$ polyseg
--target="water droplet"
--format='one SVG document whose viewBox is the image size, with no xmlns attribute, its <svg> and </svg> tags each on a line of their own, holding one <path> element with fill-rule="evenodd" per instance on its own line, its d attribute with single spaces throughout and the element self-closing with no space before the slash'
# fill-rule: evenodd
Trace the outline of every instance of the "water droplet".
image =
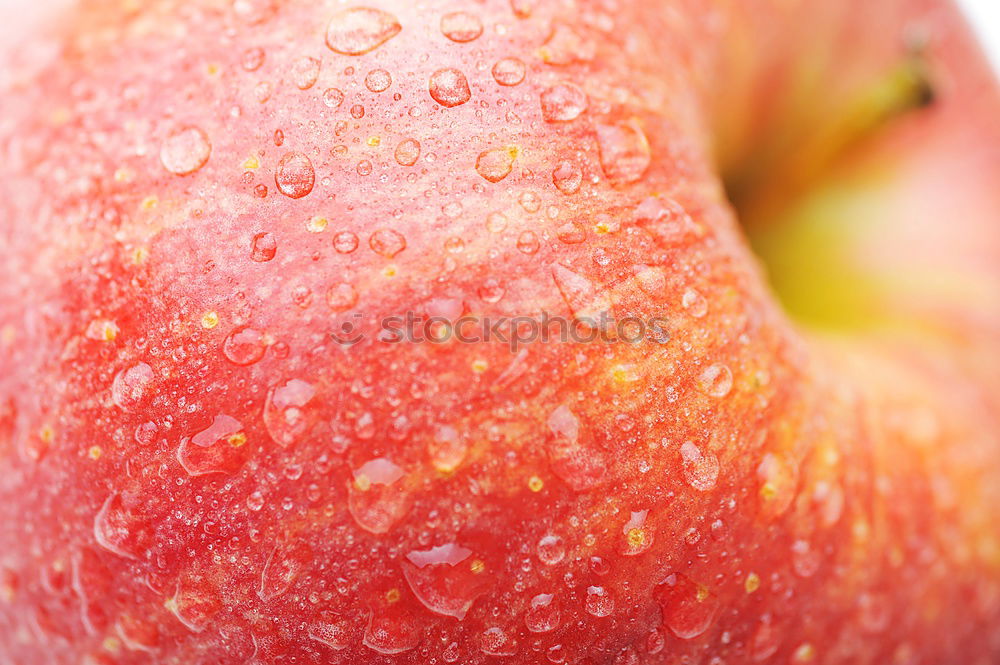
<svg viewBox="0 0 1000 665">
<path fill-rule="evenodd" d="M 754 662 L 763 662 L 769 659 L 777 652 L 780 647 L 782 642 L 780 633 L 775 629 L 769 616 L 765 616 L 757 625 L 750 643 L 750 651 L 751 657 Z"/>
<path fill-rule="evenodd" d="M 277 248 L 277 243 L 273 234 L 266 232 L 254 234 L 252 242 L 250 259 L 256 262 L 266 262 L 272 260 L 276 254 Z"/>
<path fill-rule="evenodd" d="M 525 624 L 529 631 L 537 633 L 549 632 L 558 628 L 561 622 L 561 610 L 559 601 L 551 594 L 538 594 L 532 598 L 530 609 L 525 613 Z"/>
<path fill-rule="evenodd" d="M 696 290 L 692 288 L 687 288 L 682 297 L 682 306 L 693 318 L 701 318 L 706 315 L 708 308 L 707 300 Z"/>
<path fill-rule="evenodd" d="M 531 231 L 523 231 L 518 237 L 516 245 L 517 249 L 524 254 L 531 255 L 535 254 L 540 249 L 540 242 L 535 232 Z"/>
<path fill-rule="evenodd" d="M 310 159 L 301 153 L 289 152 L 281 159 L 275 173 L 275 182 L 280 191 L 285 195 L 294 199 L 298 199 L 307 195 L 312 191 L 315 181 L 315 173 Z"/>
<path fill-rule="evenodd" d="M 472 558 L 472 551 L 453 543 L 425 550 L 415 550 L 408 553 L 402 563 L 404 576 L 415 596 L 428 610 L 436 614 L 463 619 L 475 600 L 487 590 L 489 577 L 484 573 L 482 561 Z"/>
<path fill-rule="evenodd" d="M 813 576 L 818 570 L 822 561 L 821 556 L 819 551 L 815 550 L 807 540 L 799 539 L 792 544 L 792 565 L 793 569 L 797 575 L 803 578 L 808 578 Z"/>
<path fill-rule="evenodd" d="M 420 642 L 425 627 L 410 613 L 405 610 L 390 604 L 378 613 L 372 611 L 365 631 L 363 641 L 364 645 L 380 654 L 393 655 L 406 652 L 415 648 Z"/>
<path fill-rule="evenodd" d="M 508 220 L 506 216 L 499 212 L 494 212 L 487 215 L 486 226 L 487 230 L 491 233 L 501 233 L 507 228 Z"/>
<path fill-rule="evenodd" d="M 283 145 L 285 139 L 284 132 L 280 129 L 276 129 L 273 135 L 273 142 L 275 146 L 279 147 Z"/>
<path fill-rule="evenodd" d="M 680 449 L 682 460 L 684 478 L 690 486 L 699 491 L 709 491 L 716 486 L 720 468 L 717 456 L 711 452 L 702 452 L 693 442 L 685 442 Z"/>
<path fill-rule="evenodd" d="M 411 166 L 415 164 L 419 158 L 421 151 L 421 146 L 419 142 L 413 139 L 405 139 L 398 144 L 395 151 L 395 158 L 398 164 L 405 166 Z"/>
<path fill-rule="evenodd" d="M 584 276 L 571 270 L 560 264 L 554 264 L 552 270 L 553 278 L 563 298 L 576 320 L 580 323 L 593 329 L 599 329 L 601 322 L 608 323 L 612 317 L 613 308 L 610 297 L 606 291 L 598 289 L 596 285 Z"/>
<path fill-rule="evenodd" d="M 703 634 L 712 625 L 719 607 L 718 598 L 706 587 L 695 583 L 680 573 L 674 573 L 654 589 L 662 608 L 664 624 L 679 639 L 693 639 Z"/>
<path fill-rule="evenodd" d="M 249 495 L 248 496 L 246 502 L 248 509 L 254 512 L 257 512 L 261 510 L 265 504 L 265 498 L 262 492 L 258 490 L 256 490 Z"/>
<path fill-rule="evenodd" d="M 547 448 L 552 471 L 576 491 L 583 491 L 593 488 L 602 482 L 608 465 L 606 457 L 601 450 L 597 449 L 590 437 L 582 436 L 581 427 L 577 417 L 566 405 L 561 405 L 550 414 L 546 422 L 553 436 Z"/>
<path fill-rule="evenodd" d="M 550 534 L 539 540 L 536 550 L 540 561 L 547 565 L 553 566 L 558 564 L 564 559 L 566 551 L 565 545 L 562 539 L 555 535 Z"/>
<path fill-rule="evenodd" d="M 138 559 L 146 552 L 152 543 L 152 528 L 148 518 L 143 515 L 144 502 L 141 497 L 128 493 L 114 493 L 106 499 L 94 520 L 94 534 L 96 542 L 103 548 L 121 557 L 132 559 Z"/>
<path fill-rule="evenodd" d="M 320 60 L 312 57 L 304 56 L 294 61 L 292 67 L 291 76 L 294 83 L 300 90 L 306 90 L 312 87 L 316 82 L 318 78 L 321 64 Z"/>
<path fill-rule="evenodd" d="M 587 590 L 587 596 L 585 600 L 585 608 L 588 613 L 596 617 L 607 617 L 613 613 L 615 605 L 614 599 L 602 586 L 590 586 Z"/>
<path fill-rule="evenodd" d="M 729 367 L 721 363 L 714 363 L 702 371 L 697 380 L 697 385 L 700 391 L 710 396 L 717 398 L 722 398 L 729 394 L 733 386 L 733 376 Z"/>
<path fill-rule="evenodd" d="M 189 438 L 182 439 L 176 454 L 177 460 L 189 475 L 196 476 L 218 473 L 232 474 L 239 470 L 248 459 L 251 451 L 241 423 L 236 419 L 224 414 L 215 416 L 211 425 Z"/>
<path fill-rule="evenodd" d="M 784 513 L 791 505 L 797 493 L 798 481 L 798 466 L 794 459 L 785 454 L 766 453 L 757 469 L 757 475 L 759 486 L 759 497 L 763 513 L 768 517 L 777 517 Z"/>
<path fill-rule="evenodd" d="M 336 88 L 327 88 L 323 94 L 323 101 L 326 106 L 333 109 L 339 108 L 345 99 L 344 93 L 340 90 Z"/>
<path fill-rule="evenodd" d="M 866 632 L 873 634 L 881 633 L 888 627 L 891 617 L 890 601 L 884 594 L 877 592 L 862 592 L 858 597 L 857 603 L 858 617 L 861 628 Z"/>
<path fill-rule="evenodd" d="M 353 472 L 353 478 L 348 482 L 349 496 L 348 506 L 352 516 L 360 527 L 372 533 L 378 534 L 387 532 L 404 517 L 409 508 L 409 493 L 404 484 L 399 482 L 407 475 L 402 468 L 385 458 L 376 458 L 367 462 Z"/>
<path fill-rule="evenodd" d="M 573 162 L 567 161 L 563 161 L 552 171 L 552 179 L 553 183 L 560 192 L 566 195 L 571 195 L 577 193 L 581 187 L 583 176 L 582 171 L 578 165 Z"/>
<path fill-rule="evenodd" d="M 495 279 L 491 278 L 485 281 L 477 290 L 480 299 L 486 303 L 493 304 L 499 302 L 504 296 L 506 291 L 503 285 Z"/>
<path fill-rule="evenodd" d="M 563 23 L 556 23 L 551 34 L 545 43 L 539 50 L 539 54 L 544 62 L 551 65 L 562 66 L 578 63 L 584 63 L 593 59 L 596 53 L 595 44 L 590 40 L 583 37 L 569 26 Z"/>
<path fill-rule="evenodd" d="M 434 436 L 428 444 L 428 451 L 433 467 L 443 473 L 451 473 L 461 465 L 467 455 L 468 447 L 459 434 L 452 426 L 441 426 L 436 432 Z"/>
<path fill-rule="evenodd" d="M 588 99 L 586 93 L 576 85 L 569 83 L 563 83 L 548 88 L 540 94 L 540 100 L 543 119 L 549 123 L 569 122 L 579 117 L 588 108 Z"/>
<path fill-rule="evenodd" d="M 330 287 L 327 291 L 327 304 L 333 311 L 338 312 L 346 311 L 354 307 L 358 300 L 358 294 L 354 286 L 348 283 L 341 283 Z"/>
<path fill-rule="evenodd" d="M 579 244 L 585 242 L 587 237 L 586 229 L 580 223 L 571 221 L 563 224 L 556 230 L 557 239 L 566 244 Z"/>
<path fill-rule="evenodd" d="M 643 177 L 651 162 L 650 146 L 644 133 L 635 121 L 625 124 L 599 124 L 596 128 L 597 138 L 602 168 L 609 181 L 616 186 L 636 182 Z"/>
<path fill-rule="evenodd" d="M 374 252 L 379 255 L 389 259 L 393 258 L 405 249 L 407 245 L 404 236 L 395 230 L 389 229 L 381 229 L 375 231 L 371 236 L 369 240 L 369 245 Z"/>
<path fill-rule="evenodd" d="M 161 162 L 165 169 L 173 174 L 183 176 L 193 173 L 203 167 L 207 162 L 211 153 L 211 145 L 207 136 L 204 131 L 197 127 L 187 126 L 178 129 L 169 134 L 161 146 L 160 155 Z"/>
<path fill-rule="evenodd" d="M 236 16 L 247 23 L 252 25 L 259 24 L 273 17 L 277 11 L 277 5 L 276 0 L 233 0 L 233 9 Z"/>
<path fill-rule="evenodd" d="M 252 47 L 243 52 L 241 62 L 241 66 L 247 71 L 255 71 L 261 67 L 265 59 L 265 51 L 259 47 Z"/>
<path fill-rule="evenodd" d="M 332 619 L 328 620 L 318 620 L 311 623 L 307 634 L 310 639 L 336 651 L 340 651 L 346 649 L 350 644 L 349 626 L 346 620 L 339 620 Z"/>
<path fill-rule="evenodd" d="M 392 83 L 392 78 L 389 72 L 383 69 L 376 69 L 369 72 L 365 79 L 365 84 L 368 89 L 373 92 L 382 92 L 388 89 Z"/>
<path fill-rule="evenodd" d="M 223 345 L 223 353 L 228 360 L 236 365 L 245 366 L 254 364 L 262 359 L 266 350 L 266 341 L 263 333 L 251 328 L 239 328 L 232 331 L 225 339 Z"/>
<path fill-rule="evenodd" d="M 478 174 L 490 183 L 497 183 L 503 180 L 511 173 L 515 159 L 519 156 L 520 152 L 517 147 L 509 146 L 510 147 L 491 149 L 480 153 L 477 159 L 475 167 Z"/>
<path fill-rule="evenodd" d="M 356 119 L 360 119 L 364 117 L 365 113 L 365 109 L 363 105 L 358 104 L 351 107 L 350 112 L 351 116 Z"/>
<path fill-rule="evenodd" d="M 111 390 L 111 396 L 113 403 L 125 412 L 130 412 L 135 410 L 143 403 L 149 387 L 155 378 L 152 368 L 147 364 L 141 362 L 117 373 L 114 378 Z"/>
<path fill-rule="evenodd" d="M 440 69 L 433 73 L 429 81 L 429 94 L 439 104 L 448 108 L 459 106 L 469 101 L 471 97 L 471 92 L 466 77 L 460 70 L 452 68 Z"/>
<path fill-rule="evenodd" d="M 362 55 L 377 48 L 398 34 L 403 29 L 394 15 L 374 8 L 356 7 L 337 12 L 331 19 L 326 32 L 326 42 L 329 48 L 335 52 L 346 55 Z"/>
<path fill-rule="evenodd" d="M 216 591 L 208 582 L 203 580 L 188 580 L 179 582 L 173 597 L 167 601 L 166 606 L 182 624 L 192 632 L 197 633 L 204 631 L 212 620 L 223 609 L 223 604 Z"/>
<path fill-rule="evenodd" d="M 440 24 L 440 29 L 444 36 L 455 42 L 464 43 L 474 41 L 483 33 L 483 25 L 479 18 L 472 14 L 462 11 L 457 11 L 443 15 Z"/>
<path fill-rule="evenodd" d="M 357 249 L 359 242 L 357 235 L 349 231 L 337 232 L 333 239 L 333 245 L 336 252 L 343 254 L 348 254 L 353 252 Z"/>
<path fill-rule="evenodd" d="M 681 246 L 688 243 L 698 235 L 698 229 L 688 213 L 680 204 L 673 200 L 656 197 L 651 197 L 644 200 L 634 211 L 634 223 L 648 233 L 661 247 L 670 248 Z"/>
<path fill-rule="evenodd" d="M 266 602 L 282 595 L 288 591 L 294 582 L 307 567 L 312 563 L 314 555 L 311 547 L 304 543 L 299 542 L 286 546 L 277 546 L 271 553 L 262 572 L 260 585 L 257 592 L 260 599 Z"/>
<path fill-rule="evenodd" d="M 523 61 L 517 58 L 503 58 L 495 63 L 492 68 L 492 74 L 496 82 L 502 86 L 516 86 L 524 81 L 526 74 L 526 67 Z"/>
<path fill-rule="evenodd" d="M 288 447 L 311 428 L 316 418 L 317 405 L 313 401 L 317 391 L 312 385 L 300 379 L 292 379 L 282 384 L 271 388 L 268 393 L 263 413 L 264 424 L 274 442 L 283 447 Z"/>
<path fill-rule="evenodd" d="M 480 648 L 483 653 L 490 656 L 511 656 L 517 654 L 517 645 L 514 639 L 499 627 L 494 626 L 484 631 L 480 637 Z"/>
</svg>

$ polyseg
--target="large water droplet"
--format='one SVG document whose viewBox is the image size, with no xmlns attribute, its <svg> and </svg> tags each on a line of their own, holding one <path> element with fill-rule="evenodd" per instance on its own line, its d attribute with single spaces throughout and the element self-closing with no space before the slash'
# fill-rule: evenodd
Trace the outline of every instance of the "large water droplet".
<svg viewBox="0 0 1000 665">
<path fill-rule="evenodd" d="M 152 546 L 152 529 L 150 521 L 145 514 L 146 508 L 141 497 L 128 493 L 114 493 L 107 498 L 94 518 L 94 534 L 96 542 L 105 549 L 119 556 L 131 559 L 138 559 Z"/>
<path fill-rule="evenodd" d="M 291 76 L 294 83 L 300 90 L 306 90 L 315 85 L 319 75 L 321 63 L 319 59 L 307 56 L 303 56 L 294 61 L 292 67 Z"/>
<path fill-rule="evenodd" d="M 455 42 L 464 43 L 477 39 L 483 33 L 483 24 L 477 16 L 463 11 L 446 13 L 441 19 L 440 28 L 445 37 Z"/>
<path fill-rule="evenodd" d="M 359 240 L 356 234 L 350 231 L 337 232 L 333 239 L 333 244 L 335 251 L 341 254 L 349 254 L 355 251 L 359 245 Z"/>
<path fill-rule="evenodd" d="M 197 580 L 183 580 L 178 583 L 173 597 L 167 601 L 166 606 L 181 623 L 193 633 L 202 633 L 224 606 L 216 590 L 204 579 Z"/>
<path fill-rule="evenodd" d="M 363 640 L 364 645 L 380 654 L 393 655 L 406 652 L 415 648 L 420 642 L 425 626 L 412 614 L 403 608 L 397 607 L 398 603 L 394 605 L 388 605 L 378 612 L 371 611 Z"/>
<path fill-rule="evenodd" d="M 492 74 L 495 80 L 499 85 L 506 86 L 515 86 L 523 82 L 526 75 L 526 67 L 523 61 L 517 58 L 503 58 L 495 63 L 492 68 Z"/>
<path fill-rule="evenodd" d="M 421 146 L 419 142 L 413 139 L 405 139 L 400 142 L 396 148 L 394 156 L 397 163 L 403 166 L 411 166 L 415 164 L 420 156 L 421 150 Z"/>
<path fill-rule="evenodd" d="M 455 428 L 447 426 L 439 427 L 432 439 L 428 444 L 428 451 L 433 467 L 443 473 L 451 473 L 461 465 L 468 453 L 468 446 Z"/>
<path fill-rule="evenodd" d="M 288 545 L 277 546 L 271 553 L 262 572 L 261 581 L 257 592 L 259 597 L 266 602 L 283 594 L 289 590 L 294 582 L 307 567 L 312 563 L 314 556 L 312 548 L 307 544 L 300 542 Z"/>
<path fill-rule="evenodd" d="M 289 152 L 280 160 L 275 173 L 275 182 L 280 191 L 285 195 L 294 199 L 302 198 L 311 192 L 315 183 L 315 173 L 310 159 L 301 153 Z"/>
<path fill-rule="evenodd" d="M 540 94 L 541 109 L 544 120 L 551 123 L 573 121 L 585 112 L 588 106 L 588 99 L 586 93 L 576 85 L 569 83 L 563 83 L 548 88 Z"/>
<path fill-rule="evenodd" d="M 425 550 L 415 550 L 408 553 L 402 564 L 404 576 L 414 594 L 427 609 L 434 613 L 462 620 L 476 599 L 486 591 L 489 585 L 489 577 L 485 574 L 483 562 L 472 557 L 472 551 L 453 543 Z"/>
<path fill-rule="evenodd" d="M 604 325 L 609 324 L 613 316 L 613 306 L 608 291 L 598 289 L 594 283 L 582 275 L 560 264 L 555 264 L 552 269 L 553 278 L 563 298 L 573 315 L 579 323 L 593 329 L 599 329 Z"/>
<path fill-rule="evenodd" d="M 389 229 L 382 229 L 374 231 L 369 240 L 369 245 L 375 253 L 387 258 L 393 258 L 406 248 L 406 241 L 404 236 L 395 230 Z"/>
<path fill-rule="evenodd" d="M 565 405 L 561 405 L 550 414 L 547 420 L 547 424 L 552 434 L 547 450 L 553 472 L 576 491 L 584 491 L 594 487 L 602 482 L 608 465 L 606 457 L 601 450 L 597 449 L 591 437 L 584 436 L 577 416 Z"/>
<path fill-rule="evenodd" d="M 711 452 L 702 452 L 693 442 L 685 442 L 680 449 L 684 478 L 690 486 L 699 491 L 709 491 L 716 486 L 720 468 L 717 456 Z"/>
<path fill-rule="evenodd" d="M 757 475 L 759 486 L 759 497 L 762 510 L 766 517 L 777 517 L 784 513 L 791 505 L 798 491 L 798 465 L 791 456 L 784 454 L 766 453 L 757 468 Z"/>
<path fill-rule="evenodd" d="M 252 242 L 250 259 L 256 262 L 267 262 L 271 260 L 275 257 L 277 249 L 277 243 L 273 234 L 267 232 L 263 232 L 254 235 Z"/>
<path fill-rule="evenodd" d="M 254 364 L 262 359 L 267 349 L 265 336 L 260 332 L 252 328 L 239 328 L 232 331 L 223 342 L 223 353 L 228 360 L 236 365 L 245 366 Z"/>
<path fill-rule="evenodd" d="M 547 565 L 553 566 L 558 564 L 564 559 L 566 551 L 564 541 L 558 536 L 550 534 L 540 539 L 537 545 L 536 550 L 540 561 Z"/>
<path fill-rule="evenodd" d="M 400 32 L 402 27 L 394 15 L 378 9 L 366 7 L 355 7 L 340 11 L 332 17 L 326 32 L 326 42 L 329 48 L 335 52 L 346 55 L 361 55 L 371 51 L 383 44 Z"/>
<path fill-rule="evenodd" d="M 662 608 L 664 623 L 671 632 L 680 639 L 693 639 L 701 635 L 712 625 L 719 607 L 719 600 L 707 587 L 693 582 L 681 573 L 673 573 L 665 581 L 656 587 L 655 592 Z"/>
<path fill-rule="evenodd" d="M 343 312 L 352 308 L 357 304 L 358 298 L 358 294 L 354 286 L 348 283 L 341 283 L 330 287 L 327 291 L 327 305 L 335 312 Z"/>
<path fill-rule="evenodd" d="M 126 412 L 134 411 L 141 405 L 154 378 L 153 369 L 147 364 L 141 362 L 117 373 L 113 380 L 111 391 L 111 397 L 114 404 Z"/>
<path fill-rule="evenodd" d="M 254 25 L 259 24 L 273 17 L 277 11 L 277 0 L 233 0 L 233 10 L 237 17 L 249 24 Z"/>
<path fill-rule="evenodd" d="M 318 620 L 310 624 L 307 635 L 311 640 L 337 651 L 345 650 L 350 644 L 349 626 L 348 621 L 331 618 Z"/>
<path fill-rule="evenodd" d="M 553 27 L 551 34 L 543 46 L 539 50 L 539 54 L 544 62 L 551 65 L 562 66 L 578 63 L 585 63 L 593 59 L 596 54 L 596 48 L 594 42 L 581 35 L 565 23 L 556 23 Z"/>
<path fill-rule="evenodd" d="M 587 590 L 587 596 L 585 600 L 585 610 L 590 614 L 596 617 L 606 617 L 611 615 L 614 611 L 615 603 L 613 598 L 604 587 L 598 586 L 590 586 Z"/>
<path fill-rule="evenodd" d="M 197 127 L 187 126 L 178 129 L 169 134 L 161 146 L 160 159 L 163 166 L 171 173 L 182 176 L 190 174 L 202 168 L 207 162 L 211 153 L 211 145 L 207 136 L 204 131 Z"/>
<path fill-rule="evenodd" d="M 327 88 L 323 94 L 323 101 L 326 106 L 332 109 L 339 109 L 345 98 L 345 94 L 340 90 L 336 88 Z"/>
<path fill-rule="evenodd" d="M 671 199 L 656 197 L 651 197 L 644 200 L 634 211 L 634 222 L 654 239 L 659 246 L 666 248 L 673 248 L 687 244 L 699 234 L 699 230 L 685 209 L 678 203 Z"/>
<path fill-rule="evenodd" d="M 710 396 L 717 398 L 722 398 L 729 394 L 733 385 L 733 376 L 729 367 L 721 363 L 714 363 L 702 371 L 697 380 L 697 385 L 700 391 Z"/>
<path fill-rule="evenodd" d="M 386 458 L 376 458 L 367 462 L 354 471 L 348 483 L 348 506 L 352 516 L 360 527 L 372 533 L 386 533 L 402 519 L 409 509 L 410 502 L 409 491 L 401 481 L 407 475 L 402 468 Z"/>
<path fill-rule="evenodd" d="M 707 300 L 696 290 L 692 288 L 687 288 L 682 297 L 682 306 L 693 318 L 702 318 L 707 314 L 708 308 Z"/>
<path fill-rule="evenodd" d="M 239 470 L 248 459 L 251 451 L 241 423 L 230 416 L 221 414 L 216 416 L 210 426 L 191 437 L 182 439 L 176 454 L 177 460 L 189 475 L 197 476 L 215 473 L 232 474 Z"/>
<path fill-rule="evenodd" d="M 483 653 L 490 656 L 511 656 L 517 654 L 517 643 L 509 634 L 499 627 L 493 626 L 484 631 L 480 637 L 480 648 Z"/>
<path fill-rule="evenodd" d="M 525 615 L 525 624 L 529 631 L 537 633 L 549 632 L 558 628 L 561 622 L 561 609 L 560 604 L 553 594 L 539 594 L 533 597 L 530 607 Z"/>
<path fill-rule="evenodd" d="M 459 106 L 469 101 L 471 97 L 471 93 L 466 76 L 459 70 L 452 67 L 438 70 L 432 74 L 429 83 L 429 94 L 439 104 L 448 108 Z"/>
<path fill-rule="evenodd" d="M 382 92 L 388 89 L 392 83 L 392 77 L 390 73 L 383 69 L 376 69 L 371 71 L 366 75 L 365 82 L 366 87 L 372 92 Z"/>
<path fill-rule="evenodd" d="M 583 176 L 582 171 L 576 163 L 564 160 L 553 170 L 552 175 L 553 183 L 560 192 L 566 195 L 572 195 L 579 191 L 582 183 Z"/>
<path fill-rule="evenodd" d="M 282 447 L 288 447 L 307 432 L 315 422 L 317 405 L 313 402 L 316 392 L 312 385 L 300 379 L 292 379 L 283 384 L 272 387 L 268 393 L 263 413 L 263 419 L 267 430 L 273 440 Z"/>
<path fill-rule="evenodd" d="M 643 177 L 651 162 L 650 146 L 644 133 L 635 121 L 625 124 L 598 124 L 596 129 L 601 165 L 606 176 L 612 185 L 621 185 L 636 182 Z"/>
<path fill-rule="evenodd" d="M 511 146 L 498 148 L 481 152 L 477 159 L 475 167 L 478 174 L 491 183 L 497 183 L 503 180 L 511 173 L 514 162 L 520 152 L 518 148 Z"/>
</svg>

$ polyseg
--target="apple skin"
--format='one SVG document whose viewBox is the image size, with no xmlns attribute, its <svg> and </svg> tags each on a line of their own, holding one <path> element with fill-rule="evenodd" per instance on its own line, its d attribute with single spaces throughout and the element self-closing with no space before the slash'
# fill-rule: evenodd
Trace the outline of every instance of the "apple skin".
<svg viewBox="0 0 1000 665">
<path fill-rule="evenodd" d="M 955 11 L 937 2 L 718 3 L 484 1 L 422 6 L 387 0 L 363 5 L 258 0 L 130 3 L 88 2 L 8 66 L 0 135 L 5 175 L 0 185 L 0 663 L 617 663 L 991 663 L 1000 657 L 1000 496 L 998 326 L 998 94 Z M 925 57 L 942 82 L 935 105 L 900 119 L 838 162 L 837 178 L 878 170 L 888 182 L 871 231 L 850 240 L 928 275 L 957 274 L 962 288 L 876 291 L 886 327 L 838 335 L 808 334 L 790 322 L 766 284 L 722 188 L 721 175 L 751 168 L 764 155 L 834 123 L 855 94 L 907 54 L 902 37 L 914 23 L 931 29 Z M 607 310 L 646 321 L 666 317 L 669 337 L 630 343 L 534 343 L 515 353 L 503 342 L 386 344 L 375 337 L 380 319 L 393 316 L 583 316 Z M 346 322 L 366 335 L 353 346 L 333 339 Z"/>
</svg>

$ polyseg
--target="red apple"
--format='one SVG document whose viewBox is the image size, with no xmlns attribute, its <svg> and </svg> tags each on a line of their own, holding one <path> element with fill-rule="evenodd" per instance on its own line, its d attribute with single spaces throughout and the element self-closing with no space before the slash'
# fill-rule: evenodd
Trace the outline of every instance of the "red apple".
<svg viewBox="0 0 1000 665">
<path fill-rule="evenodd" d="M 0 664 L 279 663 L 824 663 L 997 663 L 1000 648 L 1000 92 L 955 10 L 939 0 L 675 2 L 647 0 L 485 0 L 458 2 L 256 0 L 92 0 L 62 14 L 6 59 L 0 127 Z"/>
</svg>

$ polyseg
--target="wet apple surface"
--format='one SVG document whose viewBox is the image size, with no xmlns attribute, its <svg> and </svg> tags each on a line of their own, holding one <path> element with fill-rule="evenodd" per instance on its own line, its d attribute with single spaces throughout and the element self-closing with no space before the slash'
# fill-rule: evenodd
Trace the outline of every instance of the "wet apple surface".
<svg viewBox="0 0 1000 665">
<path fill-rule="evenodd" d="M 954 11 L 937 1 L 892 0 L 857 21 L 858 1 L 820 9 L 771 3 L 483 1 L 424 5 L 257 0 L 134 3 L 96 0 L 59 18 L 59 27 L 9 63 L 0 121 L 0 531 L 0 662 L 15 664 L 262 663 L 966 663 L 985 665 L 1000 657 L 1000 360 L 995 343 L 1000 324 L 1000 198 L 993 187 L 1000 172 L 1000 94 Z M 821 290 L 840 277 L 864 285 L 815 296 L 849 332 L 793 324 L 745 239 L 742 218 L 793 316 L 825 321 L 795 277 Z M 914 30 L 936 94 L 932 106 L 898 105 L 897 66 L 913 57 Z M 754 164 L 780 175 L 809 173 L 785 189 L 753 171 Z M 723 181 L 753 182 L 733 208 Z"/>
</svg>

